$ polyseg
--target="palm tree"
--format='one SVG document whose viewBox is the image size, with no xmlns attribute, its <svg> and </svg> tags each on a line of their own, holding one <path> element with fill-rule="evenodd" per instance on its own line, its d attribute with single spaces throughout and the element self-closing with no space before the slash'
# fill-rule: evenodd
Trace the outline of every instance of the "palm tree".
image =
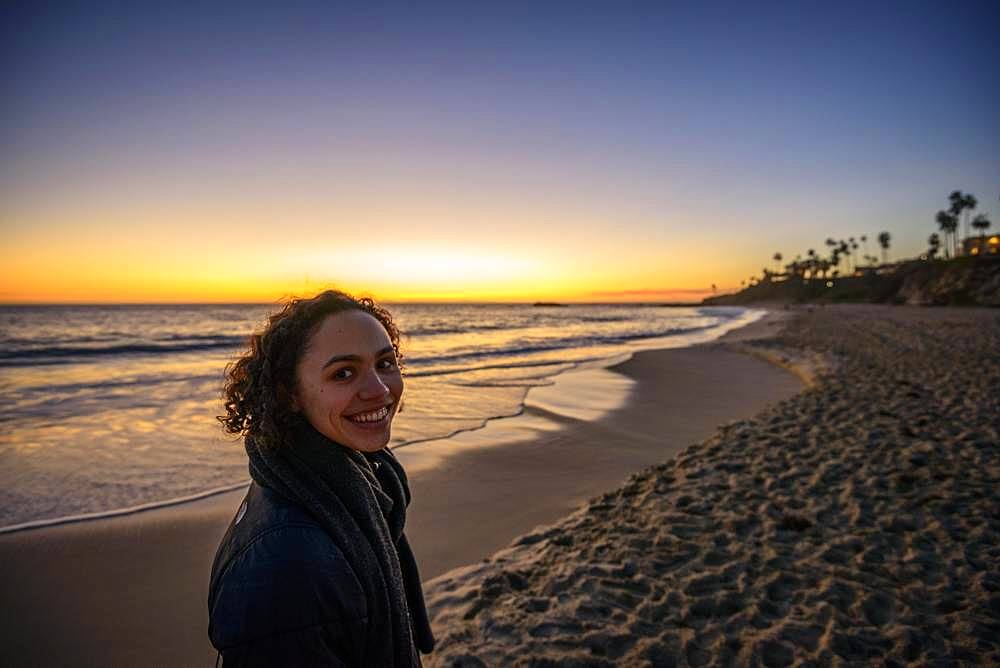
<svg viewBox="0 0 1000 668">
<path fill-rule="evenodd" d="M 939 251 L 941 243 L 939 235 L 936 233 L 932 233 L 928 238 L 928 242 L 929 246 L 928 253 L 929 258 L 933 259 Z"/>
<path fill-rule="evenodd" d="M 978 203 L 976 198 L 970 194 L 963 194 L 960 190 L 955 190 L 948 196 L 951 203 L 949 211 L 956 219 L 956 223 L 962 215 L 963 211 L 969 212 L 976 207 Z M 964 218 L 965 224 L 963 232 L 963 237 L 968 238 L 968 212 Z M 956 235 L 954 246 L 955 246 L 955 255 L 958 256 L 958 250 L 960 245 Z"/>
<path fill-rule="evenodd" d="M 885 231 L 878 234 L 878 241 L 882 249 L 883 259 L 883 263 L 887 263 L 887 255 L 890 244 L 891 236 L 889 232 Z"/>
<path fill-rule="evenodd" d="M 848 244 L 845 240 L 840 240 L 838 248 L 839 253 L 845 257 L 845 268 L 849 274 L 850 272 L 850 253 Z"/>
<path fill-rule="evenodd" d="M 945 235 L 945 253 L 946 259 L 950 257 L 949 247 L 947 241 L 950 235 L 954 233 L 957 228 L 957 218 L 952 214 L 942 210 L 937 213 L 935 219 L 940 229 Z M 955 247 L 953 242 L 952 247 Z"/>
<path fill-rule="evenodd" d="M 963 203 L 965 211 L 964 218 L 964 234 L 967 239 L 969 235 L 969 215 L 976 207 L 978 203 L 977 199 L 971 193 L 967 193 L 963 199 Z"/>
<path fill-rule="evenodd" d="M 982 253 L 985 249 L 985 230 L 991 226 L 991 223 L 985 214 L 978 214 L 971 222 L 972 227 L 980 231 L 980 239 L 979 252 Z"/>
<path fill-rule="evenodd" d="M 780 272 L 780 263 L 783 257 L 780 252 L 776 252 L 773 256 L 773 260 L 776 262 L 776 273 Z"/>
<path fill-rule="evenodd" d="M 964 195 L 961 191 L 957 190 L 951 192 L 949 196 L 950 206 L 948 212 L 958 220 L 964 208 L 965 199 Z M 952 244 L 956 256 L 958 254 L 957 247 L 957 243 Z"/>
<path fill-rule="evenodd" d="M 965 207 L 965 195 L 963 195 L 961 190 L 952 190 L 950 195 L 947 196 L 952 205 L 948 209 L 948 213 L 955 217 L 956 226 L 954 230 L 958 229 L 957 225 L 959 217 L 962 215 L 962 211 Z M 952 237 L 951 248 L 957 258 L 958 256 L 958 238 Z"/>
<path fill-rule="evenodd" d="M 866 235 L 860 235 L 860 240 L 864 246 L 865 253 L 866 257 L 869 253 L 869 249 L 867 245 L 868 240 Z"/>
<path fill-rule="evenodd" d="M 851 273 L 853 274 L 857 267 L 857 255 L 856 253 L 859 247 L 855 240 L 852 236 L 849 240 L 851 249 L 854 253 L 854 269 Z"/>
</svg>

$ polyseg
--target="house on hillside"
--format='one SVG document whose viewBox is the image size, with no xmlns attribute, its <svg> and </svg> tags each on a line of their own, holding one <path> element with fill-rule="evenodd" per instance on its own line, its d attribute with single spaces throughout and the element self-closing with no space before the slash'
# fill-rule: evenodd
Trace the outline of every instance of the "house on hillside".
<svg viewBox="0 0 1000 668">
<path fill-rule="evenodd" d="M 1000 254 L 1000 236 L 996 235 L 990 236 L 980 236 L 968 237 L 963 241 L 962 248 L 962 254 L 974 256 L 987 254 L 994 255 Z"/>
</svg>

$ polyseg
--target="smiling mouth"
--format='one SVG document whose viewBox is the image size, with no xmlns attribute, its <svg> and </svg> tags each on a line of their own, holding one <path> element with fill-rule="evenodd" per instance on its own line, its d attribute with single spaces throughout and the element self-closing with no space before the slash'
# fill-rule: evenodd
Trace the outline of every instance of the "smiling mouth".
<svg viewBox="0 0 1000 668">
<path fill-rule="evenodd" d="M 353 423 L 360 425 L 371 426 L 380 425 L 386 421 L 390 412 L 390 406 L 384 406 L 373 411 L 361 413 L 350 416 L 345 416 L 345 418 Z"/>
</svg>

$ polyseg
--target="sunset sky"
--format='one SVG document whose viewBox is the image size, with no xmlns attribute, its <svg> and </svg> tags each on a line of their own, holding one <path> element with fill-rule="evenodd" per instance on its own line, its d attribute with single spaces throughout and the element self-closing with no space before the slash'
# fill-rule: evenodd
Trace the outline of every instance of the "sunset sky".
<svg viewBox="0 0 1000 668">
<path fill-rule="evenodd" d="M 789 259 L 811 248 L 825 252 L 824 238 L 867 235 L 872 254 L 879 230 L 891 232 L 893 258 L 920 254 L 951 189 L 974 193 L 996 229 L 1000 226 L 1000 4 L 994 1 L 951 3 L 434 3 L 433 9 L 384 3 L 183 3 L 5 3 L 0 11 L 0 153 L 0 302 L 264 301 L 332 284 L 389 300 L 522 301 L 699 300 L 713 283 L 727 290 L 768 264 L 775 250 Z"/>
</svg>

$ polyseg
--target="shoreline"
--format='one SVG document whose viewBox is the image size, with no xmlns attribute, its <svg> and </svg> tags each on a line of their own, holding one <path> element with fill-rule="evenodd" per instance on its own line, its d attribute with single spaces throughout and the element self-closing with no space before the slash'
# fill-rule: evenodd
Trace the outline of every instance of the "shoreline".
<svg viewBox="0 0 1000 668">
<path fill-rule="evenodd" d="M 538 395 L 557 384 L 564 388 L 568 377 L 577 378 L 584 369 L 603 370 L 616 365 L 618 360 L 626 360 L 639 351 L 686 348 L 717 343 L 745 330 L 756 331 L 755 326 L 768 318 L 781 319 L 762 307 L 744 307 L 747 312 L 764 312 L 744 325 L 730 323 L 724 324 L 722 336 L 702 342 L 700 333 L 692 333 L 678 337 L 666 337 L 641 340 L 624 346 L 622 350 L 602 358 L 589 359 L 572 363 L 575 367 L 544 377 L 552 381 L 548 386 L 542 385 L 527 388 L 521 410 L 512 414 L 486 417 L 480 426 L 459 429 L 446 435 L 421 437 L 390 447 L 397 454 L 412 446 L 444 442 L 480 441 L 507 442 L 511 440 L 523 440 L 530 414 L 524 414 L 527 404 L 537 402 Z M 242 490 L 251 483 L 246 479 L 178 497 L 145 502 L 130 506 L 62 516 L 29 520 L 0 527 L 0 535 L 131 515 L 198 501 Z M 627 389 L 609 373 L 602 378 L 590 378 L 588 383 L 577 383 L 575 401 L 579 403 L 590 403 L 583 412 L 591 414 L 589 420 L 598 417 L 626 401 Z M 532 429 L 556 429 L 559 425 L 535 418 Z M 617 392 L 617 399 L 609 402 L 606 396 L 597 397 L 591 389 L 599 383 L 602 396 L 611 391 Z"/>
<path fill-rule="evenodd" d="M 525 419 L 554 422 L 558 429 L 533 434 L 535 439 L 439 454 L 448 464 L 430 468 L 404 459 L 414 496 L 406 526 L 425 580 L 488 556 L 516 536 L 567 514 L 590 496 L 619 485 L 628 474 L 702 438 L 723 422 L 760 410 L 763 389 L 770 385 L 778 398 L 801 391 L 799 381 L 769 363 L 726 348 L 726 340 L 705 346 L 639 352 L 607 372 L 631 377 L 636 391 L 624 405 L 595 420 L 581 420 L 528 404 Z M 216 547 L 244 493 L 242 488 L 182 504 L 108 518 L 57 525 L 0 535 L 0 562 L 5 591 L 13 592 L 7 608 L 18 612 L 5 626 L 6 652 L 13 663 L 131 664 L 142 662 L 212 666 L 216 657 L 207 640 L 206 595 L 208 572 Z M 710 399 L 723 384 L 732 391 L 734 402 L 718 398 L 707 401 L 709 411 L 693 417 L 689 408 L 675 410 L 680 424 L 670 427 L 675 442 L 665 449 L 659 422 L 665 399 L 690 395 L 691 383 L 678 378 L 700 379 Z M 537 473 L 558 462 L 574 464 L 561 482 Z M 739 389 L 728 382 L 735 364 L 742 365 L 750 386 Z M 773 328 L 766 319 L 730 333 L 734 339 L 755 329 L 765 334 Z M 400 459 L 431 456 L 427 441 L 419 448 L 399 449 Z M 587 460 L 599 473 L 584 481 Z M 750 394 L 753 406 L 738 402 L 738 393 Z M 475 479 L 474 471 L 489 472 L 491 479 Z M 621 445 L 609 450 L 608 438 Z"/>
</svg>

